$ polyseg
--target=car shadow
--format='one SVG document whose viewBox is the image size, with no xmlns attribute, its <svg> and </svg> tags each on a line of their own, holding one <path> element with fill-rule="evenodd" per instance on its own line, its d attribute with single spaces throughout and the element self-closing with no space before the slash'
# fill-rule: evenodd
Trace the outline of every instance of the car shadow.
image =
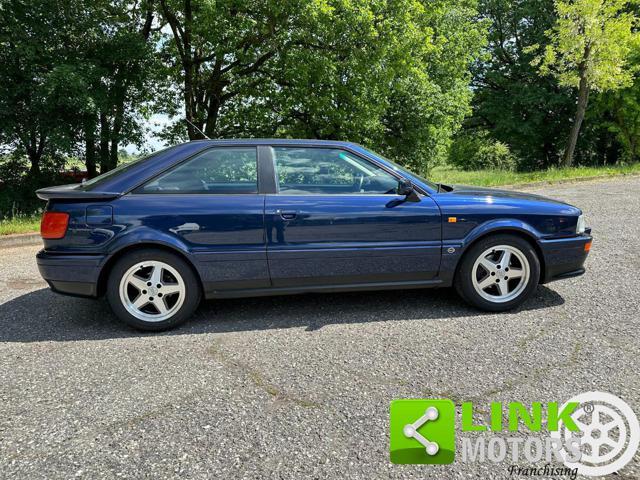
<svg viewBox="0 0 640 480">
<path fill-rule="evenodd" d="M 203 302 L 193 318 L 185 324 L 168 332 L 154 333 L 139 332 L 120 322 L 111 311 L 106 301 L 67 297 L 55 294 L 47 288 L 25 294 L 0 305 L 0 342 L 23 342 L 97 340 L 154 335 L 173 335 L 234 332 L 302 327 L 311 332 L 326 325 L 424 319 L 428 320 L 491 315 L 466 306 L 451 289 L 432 289 L 320 294 L 218 300 Z M 535 310 L 563 304 L 564 300 L 558 293 L 544 286 L 539 286 L 537 293 L 518 310 Z"/>
</svg>

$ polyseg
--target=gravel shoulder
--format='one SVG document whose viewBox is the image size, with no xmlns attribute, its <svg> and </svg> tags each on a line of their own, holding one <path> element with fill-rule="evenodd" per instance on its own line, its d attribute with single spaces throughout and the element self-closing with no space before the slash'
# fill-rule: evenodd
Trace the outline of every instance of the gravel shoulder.
<svg viewBox="0 0 640 480">
<path fill-rule="evenodd" d="M 540 286 L 534 298 L 518 311 L 493 315 L 467 308 L 450 289 L 314 295 L 216 301 L 202 304 L 194 320 L 173 332 L 143 335 L 117 322 L 105 302 L 63 297 L 51 293 L 38 275 L 34 257 L 38 246 L 6 248 L 0 254 L 0 478 L 307 478 L 508 478 L 507 464 L 454 463 L 450 466 L 395 466 L 388 462 L 388 412 L 391 399 L 441 397 L 487 404 L 492 401 L 563 401 L 583 391 L 602 390 L 622 397 L 640 414 L 640 363 L 638 359 L 640 296 L 638 278 L 640 271 L 640 177 L 631 177 L 525 189 L 575 204 L 584 210 L 595 237 L 585 276 Z M 639 454 L 616 478 L 640 478 Z"/>
</svg>

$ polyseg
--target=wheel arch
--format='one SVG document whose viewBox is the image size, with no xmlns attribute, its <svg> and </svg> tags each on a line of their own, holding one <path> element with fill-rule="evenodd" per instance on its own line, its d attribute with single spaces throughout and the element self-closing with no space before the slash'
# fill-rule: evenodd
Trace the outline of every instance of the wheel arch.
<svg viewBox="0 0 640 480">
<path fill-rule="evenodd" d="M 497 226 L 491 229 L 486 229 L 474 236 L 464 243 L 463 250 L 457 263 L 454 276 L 454 280 L 458 273 L 464 257 L 473 245 L 491 236 L 503 234 L 508 234 L 516 236 L 528 242 L 533 248 L 538 258 L 540 265 L 540 273 L 539 284 L 545 278 L 546 266 L 542 249 L 538 243 L 538 239 L 534 232 L 526 228 L 520 228 L 514 225 L 509 226 Z"/>
<path fill-rule="evenodd" d="M 152 249 L 164 251 L 175 255 L 181 258 L 189 266 L 196 277 L 202 293 L 203 287 L 202 280 L 199 273 L 192 260 L 185 251 L 170 245 L 164 243 L 150 242 L 142 242 L 125 245 L 112 253 L 102 267 L 98 278 L 97 289 L 97 296 L 103 296 L 106 292 L 107 280 L 112 269 L 118 260 L 131 253 L 137 251 Z"/>
</svg>

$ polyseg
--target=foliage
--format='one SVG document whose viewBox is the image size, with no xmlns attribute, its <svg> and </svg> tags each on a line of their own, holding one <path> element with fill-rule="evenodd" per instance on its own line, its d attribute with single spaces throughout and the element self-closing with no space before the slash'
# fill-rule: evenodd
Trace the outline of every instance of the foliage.
<svg viewBox="0 0 640 480">
<path fill-rule="evenodd" d="M 272 2 L 208 2 L 189 0 L 187 12 L 180 11 L 182 3 L 161 2 L 163 14 L 173 29 L 173 42 L 165 44 L 165 50 L 182 59 L 170 69 L 175 82 L 181 86 L 187 122 L 170 129 L 167 137 L 175 140 L 187 131 L 189 138 L 201 138 L 200 129 L 208 136 L 275 136 L 350 140 L 367 145 L 424 172 L 429 163 L 444 159 L 450 137 L 469 110 L 469 67 L 483 42 L 485 24 L 476 22 L 473 2 L 465 0 L 431 2 L 427 5 L 417 0 L 328 0 Z"/>
<path fill-rule="evenodd" d="M 490 137 L 487 131 L 481 130 L 482 131 L 468 132 L 464 133 L 456 137 L 453 142 L 449 152 L 449 164 L 457 167 L 463 170 L 500 170 L 511 171 L 516 169 L 516 160 L 514 156 L 510 151 L 507 145 Z"/>
<path fill-rule="evenodd" d="M 566 166 L 571 165 L 578 137 L 588 103 L 590 90 L 600 91 L 615 90 L 631 85 L 635 66 L 628 66 L 631 50 L 638 40 L 635 30 L 638 20 L 633 11 L 629 10 L 629 0 L 556 0 L 557 19 L 553 28 L 547 32 L 548 41 L 543 53 L 532 61 L 532 65 L 538 65 L 541 75 L 552 75 L 557 78 L 560 86 L 578 88 L 577 107 L 562 162 Z M 537 44 L 529 48 L 530 52 L 538 49 Z"/>
<path fill-rule="evenodd" d="M 557 20 L 553 28 L 546 33 L 550 41 L 544 48 L 543 54 L 535 58 L 533 64 L 539 64 L 540 74 L 556 76 L 561 86 L 579 88 L 582 76 L 586 77 L 589 88 L 599 91 L 613 90 L 631 85 L 635 68 L 628 68 L 628 60 L 634 44 L 637 40 L 634 30 L 638 20 L 632 11 L 628 10 L 629 0 L 556 0 Z M 539 46 L 535 45 L 530 48 L 533 52 Z"/>
<path fill-rule="evenodd" d="M 490 20 L 488 43 L 483 56 L 473 67 L 473 86 L 474 90 L 473 115 L 466 123 L 467 128 L 475 129 L 479 126 L 489 131 L 492 137 L 508 145 L 513 153 L 519 158 L 520 167 L 531 169 L 548 167 L 557 164 L 565 139 L 565 130 L 574 107 L 570 88 L 560 87 L 552 77 L 541 77 L 531 62 L 535 55 L 527 50 L 528 46 L 546 42 L 545 32 L 552 27 L 556 17 L 552 0 L 524 0 L 515 2 L 510 0 L 481 0 L 479 5 L 480 15 Z"/>
</svg>

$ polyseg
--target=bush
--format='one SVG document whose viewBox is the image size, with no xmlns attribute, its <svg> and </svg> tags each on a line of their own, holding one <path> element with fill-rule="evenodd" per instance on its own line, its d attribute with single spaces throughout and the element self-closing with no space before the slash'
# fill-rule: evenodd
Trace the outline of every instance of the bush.
<svg viewBox="0 0 640 480">
<path fill-rule="evenodd" d="M 52 162 L 43 161 L 42 172 L 37 176 L 30 175 L 28 164 L 25 158 L 16 154 L 8 156 L 0 156 L 0 220 L 39 213 L 45 206 L 45 202 L 37 198 L 35 192 L 38 188 L 70 182 L 62 180 L 59 167 Z"/>
<path fill-rule="evenodd" d="M 449 152 L 449 163 L 463 170 L 483 170 L 487 169 L 512 171 L 516 169 L 517 163 L 515 156 L 511 153 L 508 146 L 503 143 L 490 138 L 486 131 L 475 131 L 477 132 L 463 133 L 454 139 Z"/>
</svg>

